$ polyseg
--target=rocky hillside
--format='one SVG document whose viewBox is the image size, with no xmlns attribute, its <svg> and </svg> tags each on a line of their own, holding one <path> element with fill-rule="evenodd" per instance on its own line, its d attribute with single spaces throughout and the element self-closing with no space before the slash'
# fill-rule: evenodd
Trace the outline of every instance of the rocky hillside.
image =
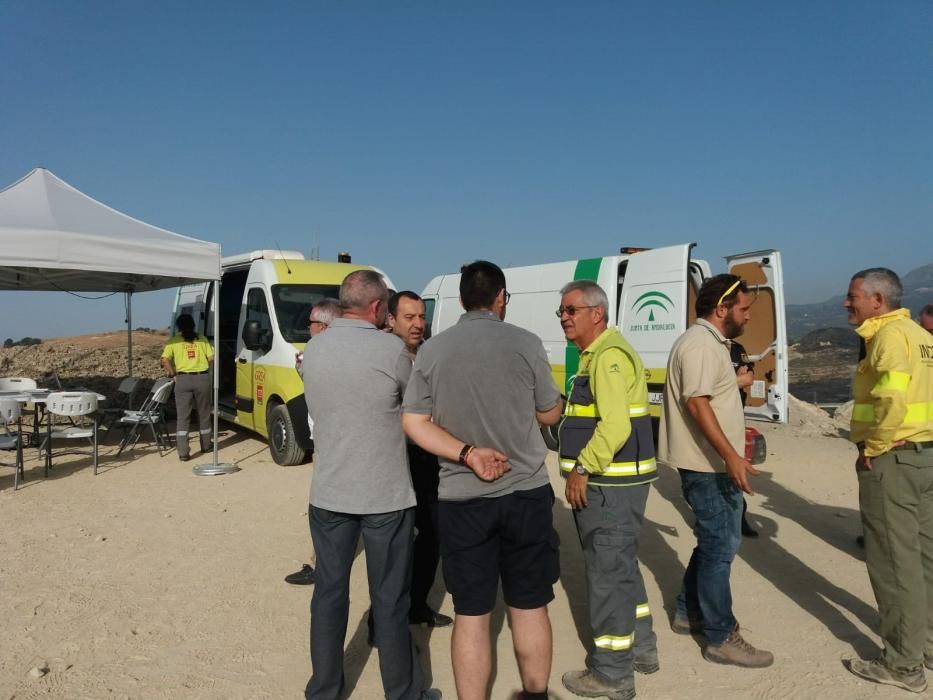
<svg viewBox="0 0 933 700">
<path fill-rule="evenodd" d="M 41 387 L 56 387 L 55 373 L 65 388 L 80 387 L 94 390 L 109 396 L 113 395 L 118 384 L 127 374 L 127 336 L 125 331 L 44 340 L 41 344 L 20 347 L 0 348 L 0 376 L 30 377 L 36 380 Z M 152 381 L 163 373 L 158 359 L 168 338 L 168 332 L 133 331 L 133 375 Z M 147 382 L 142 387 L 143 392 L 151 382 Z M 144 395 L 138 389 L 137 395 Z"/>
</svg>

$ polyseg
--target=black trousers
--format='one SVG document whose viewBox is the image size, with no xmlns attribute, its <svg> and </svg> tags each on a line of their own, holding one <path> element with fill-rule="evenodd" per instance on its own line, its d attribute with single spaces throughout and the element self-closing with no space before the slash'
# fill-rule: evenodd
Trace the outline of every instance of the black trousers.
<svg viewBox="0 0 933 700">
<path fill-rule="evenodd" d="M 316 580 L 311 605 L 310 648 L 313 674 L 306 687 L 305 698 L 317 700 L 338 700 L 344 691 L 344 645 L 348 621 L 350 573 L 359 537 L 363 538 L 370 593 L 384 694 L 388 700 L 416 700 L 422 693 L 423 675 L 408 624 L 410 575 L 411 569 L 413 509 L 368 515 L 357 515 L 333 512 L 311 506 L 309 516 L 312 538 L 317 556 Z"/>
<path fill-rule="evenodd" d="M 414 518 L 416 533 L 414 545 L 411 592 L 411 611 L 422 611 L 428 607 L 428 597 L 435 578 L 440 556 L 437 513 L 439 476 L 439 463 L 435 456 L 426 452 L 416 445 L 408 444 L 408 456 L 413 486 L 417 500 Z"/>
</svg>

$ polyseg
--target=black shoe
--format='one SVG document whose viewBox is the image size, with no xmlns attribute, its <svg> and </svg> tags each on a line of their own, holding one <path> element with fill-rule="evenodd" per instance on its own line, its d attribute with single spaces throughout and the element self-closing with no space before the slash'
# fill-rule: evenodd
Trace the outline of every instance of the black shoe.
<svg viewBox="0 0 933 700">
<path fill-rule="evenodd" d="M 190 460 L 191 459 L 190 455 L 185 455 L 183 456 L 179 455 L 179 460 L 182 462 L 186 462 Z"/>
<path fill-rule="evenodd" d="M 298 585 L 311 585 L 315 583 L 315 573 L 314 568 L 307 564 L 303 564 L 300 571 L 287 575 L 284 580 L 289 584 Z"/>
<path fill-rule="evenodd" d="M 429 608 L 417 611 L 411 610 L 409 616 L 409 624 L 413 625 L 420 624 L 425 624 L 431 627 L 443 627 L 451 625 L 453 621 L 452 617 L 434 611 Z"/>
</svg>

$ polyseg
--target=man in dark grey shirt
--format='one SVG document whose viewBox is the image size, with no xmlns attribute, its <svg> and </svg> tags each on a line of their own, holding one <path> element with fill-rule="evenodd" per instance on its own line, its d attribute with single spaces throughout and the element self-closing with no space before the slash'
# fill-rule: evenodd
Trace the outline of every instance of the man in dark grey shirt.
<svg viewBox="0 0 933 700">
<path fill-rule="evenodd" d="M 461 302 L 466 311 L 457 324 L 425 343 L 417 355 L 403 406 L 403 424 L 410 439 L 440 457 L 439 530 L 445 579 L 453 599 L 455 611 L 452 652 L 457 695 L 463 700 L 487 697 L 491 670 L 490 623 L 500 576 L 526 699 L 546 698 L 553 642 L 547 610 L 559 572 L 557 538 L 552 525 L 553 496 L 545 466 L 546 448 L 538 426 L 558 422 L 562 405 L 541 340 L 531 333 L 503 321 L 509 297 L 501 268 L 481 260 L 463 268 L 460 285 Z"/>
<path fill-rule="evenodd" d="M 363 538 L 381 673 L 386 698 L 401 700 L 439 697 L 435 691 L 421 691 L 423 677 L 408 625 L 409 600 L 415 496 L 412 488 L 400 418 L 401 400 L 412 366 L 402 340 L 378 330 L 385 324 L 388 290 L 379 273 L 362 269 L 346 276 L 339 293 L 344 316 L 331 322 L 330 330 L 307 345 L 303 361 L 306 399 L 315 425 L 315 466 L 310 495 L 309 521 L 317 562 L 317 579 L 311 606 L 311 657 L 313 672 L 305 691 L 306 698 L 336 700 L 344 691 L 343 657 L 348 615 L 350 573 L 360 534 Z"/>
</svg>

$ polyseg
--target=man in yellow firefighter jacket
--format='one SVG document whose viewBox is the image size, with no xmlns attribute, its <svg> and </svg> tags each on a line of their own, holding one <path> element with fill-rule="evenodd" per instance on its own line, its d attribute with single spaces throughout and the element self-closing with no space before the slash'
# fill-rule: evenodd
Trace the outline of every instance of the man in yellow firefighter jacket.
<svg viewBox="0 0 933 700">
<path fill-rule="evenodd" d="M 585 559 L 593 650 L 586 659 L 586 670 L 565 673 L 563 685 L 576 695 L 624 700 L 635 697 L 634 672 L 653 673 L 659 669 L 656 641 L 643 580 L 638 564 L 637 549 L 650 484 L 657 476 L 645 371 L 639 355 L 617 330 L 607 328 L 608 300 L 604 291 L 594 282 L 584 280 L 568 283 L 562 290 L 562 301 L 557 313 L 566 337 L 580 349 L 579 369 L 573 378 L 559 431 L 561 472 L 566 478 L 566 498 L 571 505 Z"/>
<path fill-rule="evenodd" d="M 862 678 L 919 693 L 928 687 L 923 668 L 933 669 L 933 342 L 929 333 L 911 319 L 909 311 L 901 307 L 902 286 L 896 274 L 885 268 L 869 268 L 853 275 L 844 304 L 851 324 L 864 342 L 865 354 L 857 366 L 853 387 L 854 404 L 849 437 L 859 448 L 856 466 L 867 569 L 879 610 L 879 632 L 885 645 L 881 657 L 870 661 L 851 659 L 848 668 Z"/>
</svg>

